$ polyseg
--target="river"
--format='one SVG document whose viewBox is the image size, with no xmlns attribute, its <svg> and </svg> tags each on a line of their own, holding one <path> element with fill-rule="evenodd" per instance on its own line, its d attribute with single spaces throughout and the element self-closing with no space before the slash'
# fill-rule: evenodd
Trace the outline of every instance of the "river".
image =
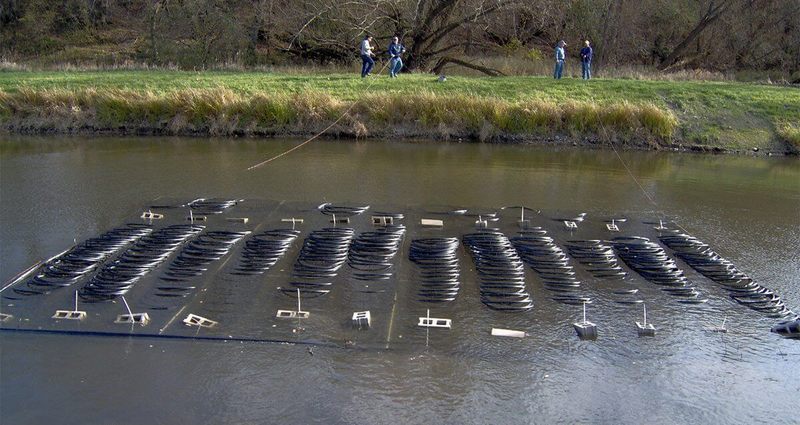
<svg viewBox="0 0 800 425">
<path fill-rule="evenodd" d="M 587 289 L 596 299 L 590 318 L 601 327 L 597 341 L 577 339 L 570 324 L 579 318 L 580 308 L 553 302 L 532 276 L 527 282 L 536 305 L 526 313 L 493 313 L 477 300 L 477 283 L 464 280 L 464 292 L 450 311 L 454 329 L 424 331 L 414 325 L 424 309 L 401 296 L 395 326 L 385 330 L 391 302 L 375 307 L 377 327 L 368 331 L 339 330 L 337 308 L 359 304 L 333 296 L 327 304 L 311 305 L 329 329 L 318 332 L 307 324 L 307 344 L 212 340 L 0 332 L 0 422 L 5 423 L 394 423 L 651 423 L 796 423 L 800 380 L 800 344 L 768 332 L 775 320 L 736 304 L 709 280 L 697 284 L 710 301 L 705 307 L 676 305 L 649 283 L 638 281 L 658 330 L 655 338 L 637 338 L 631 324 L 640 310 L 614 306 L 601 283 Z M 562 241 L 569 237 L 555 217 L 585 212 L 591 217 L 626 216 L 635 232 L 653 232 L 644 222 L 662 217 L 671 219 L 780 296 L 789 307 L 800 311 L 800 162 L 797 158 L 624 151 L 587 150 L 489 144 L 319 140 L 250 172 L 246 168 L 298 144 L 297 140 L 150 138 L 21 137 L 0 135 L 0 280 L 6 282 L 29 265 L 130 220 L 158 199 L 190 200 L 203 196 L 273 202 L 313 206 L 323 202 L 366 204 L 416 212 L 459 207 L 488 209 L 521 204 L 542 211 L 537 219 Z M 506 339 L 489 336 L 491 326 L 527 330 L 529 338 Z M 259 325 L 241 322 L 242 337 L 259 333 Z M 708 332 L 725 318 L 728 334 Z"/>
</svg>

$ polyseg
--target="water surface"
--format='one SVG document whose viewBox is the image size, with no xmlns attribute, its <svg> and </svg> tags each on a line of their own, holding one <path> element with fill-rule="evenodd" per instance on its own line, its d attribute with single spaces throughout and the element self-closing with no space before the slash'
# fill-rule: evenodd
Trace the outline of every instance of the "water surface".
<svg viewBox="0 0 800 425">
<path fill-rule="evenodd" d="M 766 332 L 774 321 L 730 302 L 723 291 L 703 285 L 711 301 L 707 309 L 689 310 L 653 305 L 663 324 L 655 340 L 631 337 L 627 312 L 611 309 L 602 319 L 605 332 L 597 341 L 579 341 L 573 334 L 574 309 L 551 302 L 534 290 L 537 304 L 533 312 L 510 319 L 488 313 L 477 300 L 459 299 L 457 330 L 434 336 L 425 348 L 425 334 L 411 325 L 401 325 L 398 341 L 387 350 L 372 346 L 343 349 L 274 344 L 2 333 L 0 419 L 4 423 L 39 423 L 55 419 L 67 423 L 426 423 L 797 423 L 792 408 L 800 394 L 800 345 Z M 303 202 L 347 201 L 405 206 L 494 206 L 523 204 L 544 210 L 644 218 L 670 217 L 766 286 L 778 291 L 791 308 L 800 309 L 800 162 L 795 158 L 763 158 L 624 151 L 621 155 L 654 204 L 640 190 L 613 152 L 449 143 L 361 142 L 318 141 L 252 172 L 245 168 L 297 144 L 291 140 L 226 140 L 134 138 L 3 138 L 0 148 L 0 274 L 3 283 L 29 265 L 120 224 L 155 198 L 193 199 L 202 196 L 283 200 Z M 536 331 L 525 340 L 491 339 L 487 329 L 497 323 Z M 724 336 L 701 329 L 726 316 L 732 332 Z"/>
</svg>

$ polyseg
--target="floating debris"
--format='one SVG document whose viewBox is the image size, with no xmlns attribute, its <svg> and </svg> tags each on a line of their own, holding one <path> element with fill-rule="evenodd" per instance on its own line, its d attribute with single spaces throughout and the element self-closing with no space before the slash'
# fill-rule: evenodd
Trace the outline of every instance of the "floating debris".
<svg viewBox="0 0 800 425">
<path fill-rule="evenodd" d="M 523 338 L 529 335 L 526 332 L 522 331 L 506 329 L 496 328 L 492 328 L 491 333 L 492 336 L 498 336 L 518 338 Z"/>
</svg>

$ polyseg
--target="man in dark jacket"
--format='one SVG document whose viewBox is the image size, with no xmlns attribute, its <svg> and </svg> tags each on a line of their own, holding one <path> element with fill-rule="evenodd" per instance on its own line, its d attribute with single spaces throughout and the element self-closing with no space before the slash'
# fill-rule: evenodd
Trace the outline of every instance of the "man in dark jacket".
<svg viewBox="0 0 800 425">
<path fill-rule="evenodd" d="M 388 48 L 388 52 L 391 57 L 389 67 L 389 73 L 391 78 L 397 77 L 398 73 L 402 70 L 403 64 L 401 56 L 406 50 L 404 46 L 400 42 L 399 37 L 395 36 L 390 44 Z"/>
<path fill-rule="evenodd" d="M 585 47 L 581 48 L 580 54 L 582 66 L 582 78 L 587 80 L 591 78 L 591 65 L 593 54 L 593 50 L 588 40 L 585 41 Z"/>
<path fill-rule="evenodd" d="M 565 62 L 566 56 L 565 48 L 566 44 L 564 40 L 558 41 L 555 51 L 555 60 L 554 79 L 561 79 Z"/>
</svg>

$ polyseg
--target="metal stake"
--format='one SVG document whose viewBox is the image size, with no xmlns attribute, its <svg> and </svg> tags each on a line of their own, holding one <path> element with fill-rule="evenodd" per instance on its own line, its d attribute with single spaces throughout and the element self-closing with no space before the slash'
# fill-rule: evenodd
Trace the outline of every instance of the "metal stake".
<svg viewBox="0 0 800 425">
<path fill-rule="evenodd" d="M 300 290 L 301 289 L 297 288 L 297 292 L 298 310 L 298 314 L 301 310 L 301 305 L 300 294 Z"/>
<path fill-rule="evenodd" d="M 584 302 L 582 303 L 583 307 L 583 322 L 585 325 L 586 321 L 586 303 Z"/>
<path fill-rule="evenodd" d="M 430 327 L 426 327 L 426 348 L 430 347 L 429 346 L 429 331 Z M 430 309 L 427 309 L 427 316 L 426 314 L 427 320 L 427 324 L 430 324 Z"/>
<path fill-rule="evenodd" d="M 133 319 L 133 314 L 124 296 L 121 296 L 121 297 L 126 308 L 131 318 L 132 321 Z"/>
<path fill-rule="evenodd" d="M 646 304 L 643 304 L 644 315 L 643 324 L 646 328 L 647 325 L 646 316 Z"/>
</svg>

